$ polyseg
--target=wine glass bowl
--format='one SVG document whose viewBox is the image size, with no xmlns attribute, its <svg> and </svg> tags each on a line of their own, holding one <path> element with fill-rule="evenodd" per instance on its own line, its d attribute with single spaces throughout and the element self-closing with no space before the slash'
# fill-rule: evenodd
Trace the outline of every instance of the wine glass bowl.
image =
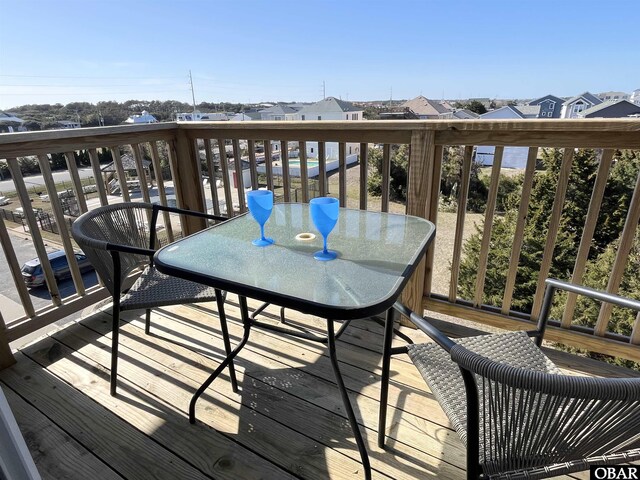
<svg viewBox="0 0 640 480">
<path fill-rule="evenodd" d="M 327 247 L 327 238 L 337 223 L 339 211 L 339 203 L 338 199 L 330 197 L 318 197 L 310 200 L 310 212 L 312 220 L 316 228 L 323 237 L 323 250 L 319 251 L 314 254 L 315 259 L 323 261 L 334 260 L 337 256 L 337 252 L 328 250 Z"/>
<path fill-rule="evenodd" d="M 260 226 L 260 233 L 261 237 L 252 241 L 252 244 L 256 246 L 265 247 L 275 243 L 273 239 L 265 236 L 264 231 L 264 226 L 270 216 L 273 209 L 273 192 L 268 190 L 252 190 L 247 193 L 247 202 L 248 208 L 252 216 Z"/>
</svg>

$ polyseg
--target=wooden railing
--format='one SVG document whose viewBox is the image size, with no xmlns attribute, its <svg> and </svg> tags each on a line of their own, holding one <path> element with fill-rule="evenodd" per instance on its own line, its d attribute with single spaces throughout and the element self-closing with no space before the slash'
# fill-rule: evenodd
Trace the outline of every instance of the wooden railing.
<svg viewBox="0 0 640 480">
<path fill-rule="evenodd" d="M 0 367 L 12 361 L 6 344 L 108 296 L 100 284 L 86 289 L 72 253 L 74 244 L 66 230 L 60 234 L 60 243 L 69 257 L 76 294 L 61 299 L 17 158 L 36 155 L 57 223 L 63 225 L 64 216 L 59 204 L 47 154 L 64 153 L 80 211 L 113 201 L 131 201 L 120 152 L 129 151 L 135 160 L 137 177 L 144 180 L 143 157 L 151 160 L 157 183 L 157 201 L 167 205 L 167 195 L 161 173 L 163 164 L 168 163 L 176 201 L 179 207 L 232 216 L 246 209 L 244 187 L 273 189 L 280 201 L 304 201 L 319 195 L 337 195 L 342 206 L 386 211 L 390 209 L 389 187 L 392 145 L 410 145 L 406 213 L 427 218 L 437 225 L 443 152 L 453 146 L 463 146 L 462 174 L 458 194 L 452 253 L 440 259 L 433 245 L 403 294 L 403 300 L 415 310 L 428 309 L 505 328 L 520 328 L 534 322 L 540 311 L 544 281 L 550 270 L 575 148 L 604 149 L 571 280 L 581 283 L 614 149 L 640 149 L 640 120 L 532 120 L 476 121 L 330 122 L 193 122 L 10 134 L 0 135 L 0 160 L 6 158 L 33 242 L 45 273 L 52 300 L 50 306 L 36 310 L 20 274 L 20 267 L 4 222 L 0 222 L 0 240 L 25 312 L 20 318 L 0 320 Z M 539 146 L 565 149 L 538 277 L 531 315 L 511 309 Z M 529 147 L 515 234 L 502 304 L 485 306 L 483 299 L 504 147 Z M 474 149 L 478 145 L 496 146 L 483 226 L 475 289 L 471 299 L 458 297 L 460 262 L 462 258 L 469 185 Z M 603 306 L 595 328 L 590 330 L 572 325 L 571 314 L 576 299 L 569 297 L 566 316 L 548 333 L 550 339 L 566 344 L 640 361 L 640 320 L 636 320 L 633 332 L 628 338 L 608 332 L 609 307 Z M 640 175 L 628 211 L 608 289 L 617 293 L 640 218 Z M 367 192 L 368 160 L 371 148 L 382 148 L 382 197 L 377 208 Z M 97 199 L 87 204 L 75 162 L 76 152 L 87 150 L 97 187 Z M 120 196 L 109 196 L 98 161 L 98 152 L 111 151 L 118 175 Z M 164 217 L 167 242 L 179 233 L 188 234 L 205 227 L 201 220 L 182 218 L 180 222 Z M 451 262 L 447 296 L 433 293 L 433 266 L 441 262 Z M 291 146 L 298 145 L 299 176 L 292 177 Z M 335 161 L 337 182 L 331 189 L 325 166 Z M 359 188 L 350 190 L 346 179 L 351 171 L 359 172 Z M 146 182 L 140 181 L 140 199 L 146 201 L 153 200 Z M 316 179 L 310 179 L 307 168 L 313 159 L 319 170 Z M 349 170 L 349 159 L 358 154 L 359 165 Z M 306 150 L 312 145 L 317 158 L 311 159 Z M 203 164 L 210 175 L 204 183 Z M 242 171 L 242 162 L 248 163 L 248 171 Z M 274 167 L 283 174 L 274 176 Z M 217 172 L 220 188 L 213 173 Z"/>
</svg>

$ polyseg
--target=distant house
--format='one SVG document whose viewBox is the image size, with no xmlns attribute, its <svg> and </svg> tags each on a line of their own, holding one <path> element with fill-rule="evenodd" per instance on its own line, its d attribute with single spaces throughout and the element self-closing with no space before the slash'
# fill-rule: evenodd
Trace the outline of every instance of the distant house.
<svg viewBox="0 0 640 480">
<path fill-rule="evenodd" d="M 638 90 L 634 90 L 631 94 L 629 100 L 630 101 L 633 103 L 640 105 L 640 89 L 636 89 Z"/>
<path fill-rule="evenodd" d="M 310 105 L 305 106 L 297 112 L 296 119 L 304 121 L 317 120 L 323 121 L 326 120 L 363 120 L 363 108 L 356 106 L 352 103 L 340 100 L 333 97 L 328 97 Z"/>
<path fill-rule="evenodd" d="M 289 106 L 284 104 L 278 104 L 273 106 L 259 111 L 260 115 L 261 115 L 260 119 L 266 121 L 290 121 L 295 120 L 298 109 Z"/>
<path fill-rule="evenodd" d="M 435 119 L 442 118 L 442 116 L 452 112 L 452 110 L 448 104 L 428 99 L 423 96 L 419 96 L 404 103 L 399 107 L 408 108 L 416 114 L 421 119 Z"/>
<path fill-rule="evenodd" d="M 24 125 L 24 121 L 13 114 L 8 112 L 4 112 L 0 111 L 0 133 L 10 133 L 15 132 L 26 131 L 26 128 L 22 125 Z"/>
<path fill-rule="evenodd" d="M 603 101 L 594 95 L 588 92 L 585 92 L 568 100 L 563 103 L 561 114 L 561 118 L 578 118 L 580 113 L 585 110 L 594 106 L 599 105 Z"/>
<path fill-rule="evenodd" d="M 225 112 L 209 113 L 203 113 L 196 111 L 192 112 L 180 113 L 176 114 L 176 120 L 179 121 L 225 121 L 229 120 L 229 116 Z"/>
<path fill-rule="evenodd" d="M 380 119 L 385 120 L 402 120 L 419 119 L 419 116 L 408 107 L 400 108 L 402 107 L 398 107 L 388 111 L 382 112 L 379 115 Z"/>
<path fill-rule="evenodd" d="M 124 123 L 131 124 L 145 124 L 156 123 L 158 122 L 155 117 L 145 110 L 139 115 L 133 115 L 128 118 Z"/>
<path fill-rule="evenodd" d="M 453 110 L 450 112 L 442 115 L 438 118 L 445 119 L 479 119 L 480 115 L 470 110 L 466 109 L 461 109 L 457 110 Z"/>
<path fill-rule="evenodd" d="M 62 129 L 68 129 L 81 128 L 81 123 L 79 122 L 70 121 L 62 120 L 63 121 L 58 121 L 56 122 L 59 128 Z"/>
<path fill-rule="evenodd" d="M 261 115 L 260 111 L 254 109 L 238 113 L 232 116 L 229 120 L 232 121 L 244 121 L 261 120 Z"/>
<path fill-rule="evenodd" d="M 615 102 L 621 100 L 628 100 L 630 96 L 627 92 L 619 92 L 611 91 L 609 92 L 605 92 L 597 94 L 597 97 L 604 102 Z"/>
<path fill-rule="evenodd" d="M 579 114 L 580 118 L 623 118 L 633 115 L 640 114 L 640 105 L 631 102 L 627 100 L 622 100 L 614 102 L 604 102 L 600 104 L 583 111 Z"/>
<path fill-rule="evenodd" d="M 558 97 L 551 95 L 546 95 L 537 99 L 531 101 L 526 105 L 533 106 L 539 106 L 539 118 L 560 118 L 561 116 L 562 107 L 564 100 Z"/>
<path fill-rule="evenodd" d="M 502 163 L 502 168 L 525 168 L 528 155 L 528 147 L 505 147 L 503 152 Z M 499 109 L 488 112 L 480 116 L 481 120 L 510 119 L 519 119 L 528 118 L 518 109 L 526 106 L 515 107 L 513 106 L 506 106 Z M 476 161 L 481 164 L 489 166 L 494 164 L 495 146 L 485 146 L 479 145 L 476 149 Z"/>
</svg>

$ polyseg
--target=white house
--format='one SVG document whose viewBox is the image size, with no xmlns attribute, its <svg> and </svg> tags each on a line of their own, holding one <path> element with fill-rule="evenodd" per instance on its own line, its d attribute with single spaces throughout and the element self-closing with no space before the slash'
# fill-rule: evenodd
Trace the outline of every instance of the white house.
<svg viewBox="0 0 640 480">
<path fill-rule="evenodd" d="M 229 119 L 231 121 L 246 121 L 261 120 L 261 113 L 257 110 L 250 110 L 242 112 L 236 114 Z"/>
<path fill-rule="evenodd" d="M 81 123 L 79 122 L 70 121 L 62 120 L 63 121 L 58 121 L 57 124 L 58 125 L 60 129 L 70 129 L 81 128 Z"/>
<path fill-rule="evenodd" d="M 583 111 L 600 104 L 603 101 L 589 92 L 585 92 L 570 99 L 563 103 L 561 114 L 561 118 L 579 118 L 579 114 Z"/>
<path fill-rule="evenodd" d="M 259 111 L 260 115 L 261 115 L 260 119 L 266 121 L 291 121 L 296 120 L 296 116 L 298 109 L 292 107 L 287 105 L 282 104 L 278 104 L 273 106 Z"/>
<path fill-rule="evenodd" d="M 132 115 L 123 123 L 134 124 L 145 124 L 156 123 L 158 122 L 156 118 L 147 111 L 145 110 L 139 115 Z"/>
<path fill-rule="evenodd" d="M 631 94 L 629 100 L 630 101 L 633 103 L 640 105 L 640 89 L 635 89 Z"/>
<path fill-rule="evenodd" d="M 0 133 L 9 132 L 9 133 L 22 131 L 26 131 L 26 129 L 23 125 L 25 121 L 10 113 L 0 111 Z"/>
<path fill-rule="evenodd" d="M 362 107 L 355 106 L 354 104 L 331 97 L 328 97 L 310 105 L 307 105 L 297 112 L 296 120 L 307 121 L 359 121 L 364 119 L 363 116 L 364 111 Z M 328 141 L 325 145 L 325 153 L 327 160 L 332 159 L 337 159 L 339 154 L 339 147 L 338 143 Z M 318 142 L 306 142 L 307 158 L 318 158 Z M 347 155 L 354 155 L 359 153 L 359 144 L 355 143 L 349 143 L 346 145 L 347 151 Z"/>
</svg>

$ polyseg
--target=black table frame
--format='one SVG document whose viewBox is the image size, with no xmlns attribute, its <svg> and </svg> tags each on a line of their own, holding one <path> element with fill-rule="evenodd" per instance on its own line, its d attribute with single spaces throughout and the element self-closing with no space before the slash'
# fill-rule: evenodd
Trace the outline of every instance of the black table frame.
<svg viewBox="0 0 640 480">
<path fill-rule="evenodd" d="M 323 307 L 316 304 L 312 305 L 301 299 L 266 291 L 227 280 L 199 274 L 159 261 L 158 256 L 162 249 L 155 253 L 154 263 L 160 272 L 211 286 L 218 290 L 224 290 L 238 295 L 243 329 L 242 339 L 193 395 L 189 405 L 189 421 L 193 424 L 197 421 L 195 412 L 197 400 L 228 365 L 233 372 L 233 361 L 246 344 L 253 326 L 321 343 L 327 344 L 332 367 L 336 381 L 359 451 L 366 479 L 371 480 L 371 465 L 366 447 L 340 371 L 336 350 L 336 341 L 352 320 L 377 316 L 386 311 L 384 349 L 388 348 L 394 323 L 394 306 L 403 289 L 435 236 L 435 229 L 413 260 L 402 275 L 403 279 L 393 293 L 375 304 L 362 306 L 357 308 L 341 308 L 327 305 Z M 326 337 L 299 332 L 255 320 L 249 313 L 247 297 L 299 311 L 303 313 L 324 317 L 327 323 L 327 333 Z M 219 315 L 225 315 L 223 303 L 218 302 Z M 344 321 L 337 332 L 334 327 L 334 321 Z M 232 377 L 232 389 L 237 393 L 237 384 Z M 389 365 L 383 365 L 383 373 L 388 375 Z M 236 216 L 226 222 L 231 222 L 241 216 Z M 220 224 L 209 228 L 217 228 Z"/>
</svg>

